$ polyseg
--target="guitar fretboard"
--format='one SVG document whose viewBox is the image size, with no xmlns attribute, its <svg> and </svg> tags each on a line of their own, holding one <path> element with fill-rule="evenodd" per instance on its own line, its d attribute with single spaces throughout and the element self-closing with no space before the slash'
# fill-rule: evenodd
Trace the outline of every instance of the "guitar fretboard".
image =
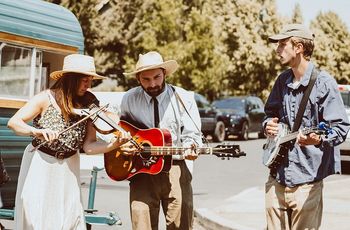
<svg viewBox="0 0 350 230">
<path fill-rule="evenodd" d="M 280 138 L 280 144 L 282 144 L 295 139 L 297 138 L 298 134 L 300 131 L 296 131 L 296 132 L 291 133 L 284 136 Z M 321 133 L 325 131 L 314 128 L 306 128 L 308 129 L 301 130 L 301 132 L 305 135 L 307 135 L 311 133 L 312 132 L 317 132 Z"/>
<path fill-rule="evenodd" d="M 156 147 L 158 146 L 153 146 L 151 147 L 144 147 L 142 152 L 145 153 L 149 153 L 153 156 L 158 156 L 177 155 L 181 155 L 187 150 L 192 148 L 176 147 L 170 147 L 162 146 Z M 195 150 L 197 153 L 198 154 L 205 155 L 209 155 L 213 154 L 213 148 L 209 147 L 204 147 L 200 148 L 196 148 Z"/>
</svg>

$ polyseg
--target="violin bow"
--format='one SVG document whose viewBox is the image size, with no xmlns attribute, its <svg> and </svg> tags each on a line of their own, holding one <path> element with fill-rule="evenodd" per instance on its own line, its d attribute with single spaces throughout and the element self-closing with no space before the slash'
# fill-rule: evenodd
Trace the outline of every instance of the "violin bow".
<svg viewBox="0 0 350 230">
<path fill-rule="evenodd" d="M 110 126 L 116 130 L 120 132 L 126 132 L 124 133 L 128 132 L 125 130 L 114 121 L 105 114 L 103 113 L 100 113 L 96 114 L 96 116 L 105 122 Z M 129 140 L 138 150 L 142 150 L 143 148 L 131 137 Z M 93 110 L 99 108 L 94 104 L 93 103 L 90 107 L 90 110 Z M 89 112 L 87 112 L 83 110 L 83 112 L 87 113 Z M 96 119 L 98 118 L 93 118 Z"/>
<path fill-rule="evenodd" d="M 105 105 L 101 107 L 100 107 L 91 113 L 87 113 L 90 115 L 88 115 L 72 125 L 63 130 L 59 132 L 58 136 L 59 136 L 65 132 L 69 130 L 86 120 L 95 115 L 99 113 L 103 110 L 107 108 L 110 105 L 108 104 Z M 48 143 L 50 141 L 45 141 L 43 142 L 37 146 L 32 149 L 31 152 L 33 152 L 43 145 L 44 144 Z"/>
</svg>

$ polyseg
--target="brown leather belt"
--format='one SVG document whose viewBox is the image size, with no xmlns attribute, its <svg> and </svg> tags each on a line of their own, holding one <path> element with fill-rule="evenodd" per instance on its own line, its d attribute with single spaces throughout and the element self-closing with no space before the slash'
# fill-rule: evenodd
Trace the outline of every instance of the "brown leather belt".
<svg viewBox="0 0 350 230">
<path fill-rule="evenodd" d="M 68 158 L 72 156 L 78 152 L 76 151 L 70 151 L 66 152 L 62 151 L 55 151 L 48 148 L 44 146 L 41 146 L 37 149 L 49 155 L 61 160 L 64 159 Z M 32 140 L 32 144 L 35 148 L 37 146 Z"/>
</svg>

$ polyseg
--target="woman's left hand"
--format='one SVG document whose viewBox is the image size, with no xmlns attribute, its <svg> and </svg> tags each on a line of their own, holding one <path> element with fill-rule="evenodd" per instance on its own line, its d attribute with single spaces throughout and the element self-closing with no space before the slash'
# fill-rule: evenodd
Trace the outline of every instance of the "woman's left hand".
<svg viewBox="0 0 350 230">
<path fill-rule="evenodd" d="M 116 135 L 110 140 L 110 144 L 112 144 L 113 149 L 117 148 L 129 141 L 132 138 L 130 132 L 118 132 L 117 135 Z"/>
</svg>

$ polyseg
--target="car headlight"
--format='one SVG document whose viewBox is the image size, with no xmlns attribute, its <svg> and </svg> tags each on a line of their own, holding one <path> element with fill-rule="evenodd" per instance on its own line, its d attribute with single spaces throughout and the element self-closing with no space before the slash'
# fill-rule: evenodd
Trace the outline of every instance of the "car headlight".
<svg viewBox="0 0 350 230">
<path fill-rule="evenodd" d="M 240 115 L 231 115 L 230 120 L 231 122 L 239 120 L 241 117 Z"/>
</svg>

